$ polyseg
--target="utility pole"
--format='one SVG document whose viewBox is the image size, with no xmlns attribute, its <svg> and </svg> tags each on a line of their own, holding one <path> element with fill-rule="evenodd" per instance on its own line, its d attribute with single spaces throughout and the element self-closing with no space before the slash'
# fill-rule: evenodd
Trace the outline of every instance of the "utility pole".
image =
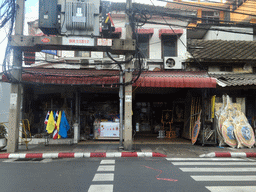
<svg viewBox="0 0 256 192">
<path fill-rule="evenodd" d="M 18 142 L 19 130 L 20 122 L 21 100 L 21 90 L 22 88 L 20 82 L 21 78 L 22 64 L 22 51 L 18 48 L 14 48 L 13 53 L 13 60 L 12 77 L 19 81 L 14 80 L 11 84 L 10 102 L 9 117 L 8 137 L 7 148 L 7 152 L 10 153 L 16 152 L 18 149 Z M 16 3 L 16 10 L 15 31 L 15 35 L 23 35 L 24 19 L 24 14 L 25 0 L 17 0 Z"/>
<path fill-rule="evenodd" d="M 130 85 L 125 85 L 125 118 L 124 137 L 124 149 L 130 151 L 132 150 L 132 143 L 133 145 L 132 136 L 132 84 L 128 84 Z M 130 18 L 130 14 L 132 13 L 132 0 L 126 0 L 126 38 L 127 40 L 131 40 L 132 38 L 132 29 L 131 25 L 132 25 Z M 125 65 L 125 83 L 133 81 L 132 80 L 132 71 L 133 67 L 132 65 L 132 61 L 129 62 L 129 63 Z M 130 60 L 132 56 L 132 54 L 130 53 L 126 53 L 125 58 L 125 60 Z"/>
<path fill-rule="evenodd" d="M 124 149 L 123 144 L 123 97 L 124 99 L 123 90 L 123 71 L 121 67 L 120 69 L 120 86 L 119 91 L 120 107 L 120 117 L 119 128 L 119 132 L 120 140 L 119 147 L 120 151 L 122 149 Z"/>
</svg>

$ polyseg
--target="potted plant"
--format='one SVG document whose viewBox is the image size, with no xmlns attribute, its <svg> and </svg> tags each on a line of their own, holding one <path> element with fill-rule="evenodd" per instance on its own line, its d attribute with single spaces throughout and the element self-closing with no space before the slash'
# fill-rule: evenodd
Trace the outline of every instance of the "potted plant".
<svg viewBox="0 0 256 192">
<path fill-rule="evenodd" d="M 6 129 L 4 125 L 0 124 L 0 149 L 4 148 L 7 144 L 7 139 L 6 136 L 7 138 L 7 133 Z"/>
</svg>

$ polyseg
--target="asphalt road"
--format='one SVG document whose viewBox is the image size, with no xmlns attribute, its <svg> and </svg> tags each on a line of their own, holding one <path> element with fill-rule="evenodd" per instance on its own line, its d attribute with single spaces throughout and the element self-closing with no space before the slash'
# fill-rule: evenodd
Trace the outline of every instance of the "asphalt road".
<svg viewBox="0 0 256 192">
<path fill-rule="evenodd" d="M 256 161 L 253 159 L 235 159 L 223 158 L 220 160 L 216 159 L 195 159 L 183 158 L 181 159 L 173 158 L 96 158 L 83 158 L 79 159 L 32 159 L 29 161 L 8 159 L 0 161 L 0 178 L 1 192 L 11 192 L 50 191 L 75 192 L 79 191 L 100 192 L 102 191 L 107 192 L 152 192 L 182 192 L 193 191 L 200 192 L 213 191 L 211 192 L 220 191 L 227 192 L 231 189 L 232 192 L 238 192 L 243 191 L 250 192 L 255 191 L 256 181 Z"/>
</svg>

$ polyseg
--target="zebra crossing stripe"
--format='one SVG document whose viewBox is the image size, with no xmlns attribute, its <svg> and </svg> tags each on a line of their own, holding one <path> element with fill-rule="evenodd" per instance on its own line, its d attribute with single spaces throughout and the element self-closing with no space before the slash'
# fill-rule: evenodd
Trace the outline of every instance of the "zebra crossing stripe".
<svg viewBox="0 0 256 192">
<path fill-rule="evenodd" d="M 184 166 L 198 165 L 205 166 L 203 165 L 217 166 L 221 166 L 234 165 L 232 166 L 238 165 L 242 165 L 247 166 L 252 165 L 256 165 L 256 162 L 172 162 L 173 165 Z"/>
<path fill-rule="evenodd" d="M 198 157 L 256 157 L 256 153 L 254 152 L 210 152 L 212 153 L 204 154 L 203 154 Z"/>
<path fill-rule="evenodd" d="M 115 160 L 103 160 L 99 163 L 102 164 L 115 164 Z"/>
<path fill-rule="evenodd" d="M 206 186 L 207 189 L 212 192 L 255 192 L 256 190 L 256 186 Z"/>
<path fill-rule="evenodd" d="M 256 181 L 256 176 L 252 175 L 246 175 L 240 176 L 242 175 L 236 176 L 229 175 L 231 176 L 215 175 L 210 176 L 208 175 L 202 175 L 198 176 L 190 176 L 196 181 Z"/>
<path fill-rule="evenodd" d="M 97 170 L 98 171 L 114 171 L 115 170 L 115 166 L 113 165 L 100 165 Z"/>
<path fill-rule="evenodd" d="M 100 174 L 96 173 L 92 181 L 114 181 L 114 174 L 112 173 Z"/>
<path fill-rule="evenodd" d="M 110 185 L 91 185 L 88 191 L 89 192 L 113 192 L 113 185 L 109 184 Z"/>
<path fill-rule="evenodd" d="M 256 168 L 252 168 L 248 167 L 244 168 L 207 168 L 203 167 L 205 168 L 181 168 L 179 169 L 183 171 L 184 172 L 256 172 Z"/>
<path fill-rule="evenodd" d="M 209 161 L 207 160 L 216 161 L 245 161 L 245 159 L 237 158 L 166 158 L 166 160 L 171 161 Z"/>
</svg>

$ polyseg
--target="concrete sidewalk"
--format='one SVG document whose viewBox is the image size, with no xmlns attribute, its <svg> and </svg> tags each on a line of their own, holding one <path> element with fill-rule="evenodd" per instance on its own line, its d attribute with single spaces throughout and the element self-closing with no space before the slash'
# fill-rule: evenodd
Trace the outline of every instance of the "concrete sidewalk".
<svg viewBox="0 0 256 192">
<path fill-rule="evenodd" d="M 176 157 L 180 158 L 197 157 L 256 157 L 256 148 L 250 148 L 252 149 L 246 148 L 241 149 L 226 147 L 220 147 L 212 145 L 200 146 L 202 145 L 192 145 L 187 143 L 154 144 L 156 143 L 146 144 L 133 144 L 133 151 L 129 151 L 119 150 L 119 142 L 112 142 L 107 141 L 103 142 L 94 142 L 86 143 L 88 142 L 83 142 L 76 144 L 49 145 L 41 144 L 33 145 L 29 145 L 27 150 L 25 145 L 19 145 L 19 150 L 15 153 L 10 154 L 6 153 L 6 150 L 0 150 L 0 158 L 62 158 L 69 157 L 67 158 L 82 157 Z"/>
</svg>

